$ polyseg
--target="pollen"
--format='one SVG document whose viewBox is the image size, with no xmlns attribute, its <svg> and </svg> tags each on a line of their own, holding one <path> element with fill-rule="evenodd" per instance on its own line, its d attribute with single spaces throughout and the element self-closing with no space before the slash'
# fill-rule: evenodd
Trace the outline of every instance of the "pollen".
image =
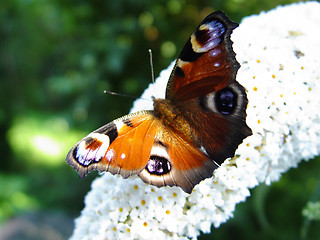
<svg viewBox="0 0 320 240">
<path fill-rule="evenodd" d="M 143 225 L 145 227 L 149 226 L 148 225 L 147 222 L 144 222 Z"/>
<path fill-rule="evenodd" d="M 139 187 L 136 185 L 133 186 L 134 190 L 138 190 Z"/>
<path fill-rule="evenodd" d="M 141 205 L 145 205 L 146 203 L 146 201 L 145 200 L 141 200 Z"/>
<path fill-rule="evenodd" d="M 285 65 L 281 64 L 280 63 L 279 70 L 284 70 L 284 66 Z"/>
<path fill-rule="evenodd" d="M 257 63 L 261 63 L 261 62 L 258 58 L 256 61 Z"/>
<path fill-rule="evenodd" d="M 253 90 L 256 91 L 259 89 L 256 87 L 254 87 Z"/>
<path fill-rule="evenodd" d="M 261 120 L 257 120 L 257 123 L 260 124 L 261 122 Z"/>
<path fill-rule="evenodd" d="M 165 214 L 166 212 L 166 214 L 170 214 L 170 210 L 166 210 Z"/>
<path fill-rule="evenodd" d="M 275 74 L 272 74 L 272 78 L 275 79 L 276 78 Z"/>
<path fill-rule="evenodd" d="M 119 208 L 119 212 L 123 212 L 123 208 Z"/>
<path fill-rule="evenodd" d="M 177 197 L 177 193 L 174 192 L 173 195 L 173 197 Z"/>
<path fill-rule="evenodd" d="M 163 199 L 160 195 L 158 198 L 159 201 L 162 201 Z"/>
</svg>

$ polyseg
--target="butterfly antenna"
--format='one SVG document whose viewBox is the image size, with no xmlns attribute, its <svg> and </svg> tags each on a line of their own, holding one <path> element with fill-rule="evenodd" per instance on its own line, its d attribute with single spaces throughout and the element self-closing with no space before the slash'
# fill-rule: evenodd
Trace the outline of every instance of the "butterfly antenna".
<svg viewBox="0 0 320 240">
<path fill-rule="evenodd" d="M 106 94 L 109 94 L 119 96 L 131 98 L 136 99 L 140 99 L 150 101 L 150 99 L 146 99 L 139 97 L 130 95 L 122 94 L 110 91 L 104 90 L 105 95 Z"/>
<path fill-rule="evenodd" d="M 149 49 L 149 55 L 150 63 L 151 71 L 152 83 L 156 82 L 154 80 L 154 73 L 153 62 L 152 51 L 153 50 Z"/>
<path fill-rule="evenodd" d="M 113 95 L 127 97 L 136 99 L 140 97 L 138 97 L 130 95 L 123 94 L 110 91 L 104 90 L 104 93 Z"/>
</svg>

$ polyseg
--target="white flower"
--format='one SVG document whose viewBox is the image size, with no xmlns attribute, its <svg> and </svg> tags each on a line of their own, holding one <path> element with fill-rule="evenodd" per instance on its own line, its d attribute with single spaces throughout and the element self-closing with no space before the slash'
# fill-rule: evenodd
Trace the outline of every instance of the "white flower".
<svg viewBox="0 0 320 240">
<path fill-rule="evenodd" d="M 158 188 L 145 184 L 137 176 L 126 179 L 106 173 L 93 182 L 92 189 L 86 197 L 84 210 L 76 221 L 75 229 L 71 239 L 77 240 L 92 239 L 181 239 L 196 238 L 202 232 L 209 233 L 211 225 L 218 226 L 232 217 L 236 204 L 246 199 L 250 194 L 249 189 L 261 183 L 270 183 L 279 179 L 282 173 L 297 165 L 303 159 L 308 160 L 320 154 L 320 72 L 319 68 L 320 62 L 320 35 L 317 30 L 320 25 L 320 4 L 316 2 L 307 2 L 277 8 L 269 12 L 245 18 L 232 35 L 233 46 L 241 65 L 236 78 L 246 89 L 249 101 L 247 112 L 247 122 L 253 132 L 239 147 L 234 158 L 226 160 L 214 173 L 214 177 L 203 181 L 195 187 L 191 195 L 187 194 L 177 187 L 168 187 Z M 136 101 L 132 110 L 135 111 L 152 108 L 151 96 L 164 97 L 166 84 L 173 65 L 161 73 L 155 84 L 151 84 L 142 96 L 142 99 Z"/>
</svg>

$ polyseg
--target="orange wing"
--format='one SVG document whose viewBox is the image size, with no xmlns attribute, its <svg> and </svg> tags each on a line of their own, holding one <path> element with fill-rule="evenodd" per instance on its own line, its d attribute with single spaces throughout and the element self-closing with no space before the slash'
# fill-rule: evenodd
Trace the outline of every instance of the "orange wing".
<svg viewBox="0 0 320 240">
<path fill-rule="evenodd" d="M 194 186 L 204 179 L 208 177 L 212 176 L 213 170 L 219 166 L 211 160 L 199 149 L 190 142 L 187 142 L 168 128 L 164 126 L 161 121 L 152 115 L 152 111 L 144 111 L 128 115 L 118 119 L 102 127 L 85 137 L 72 148 L 68 154 L 67 158 L 67 162 L 76 169 L 81 177 L 83 177 L 92 170 L 107 171 L 113 174 L 119 174 L 125 178 L 138 173 L 142 180 L 159 187 L 168 185 L 171 186 L 179 186 L 185 191 L 190 193 Z"/>
<path fill-rule="evenodd" d="M 146 164 L 147 163 L 157 130 L 157 126 L 155 126 L 153 115 L 148 111 L 142 111 L 137 113 L 131 114 L 118 119 L 98 129 L 81 140 L 70 150 L 67 156 L 67 162 L 71 165 L 78 171 L 80 176 L 83 177 L 89 172 L 93 170 L 108 171 L 114 174 L 121 174 L 124 178 L 142 171 Z"/>
</svg>

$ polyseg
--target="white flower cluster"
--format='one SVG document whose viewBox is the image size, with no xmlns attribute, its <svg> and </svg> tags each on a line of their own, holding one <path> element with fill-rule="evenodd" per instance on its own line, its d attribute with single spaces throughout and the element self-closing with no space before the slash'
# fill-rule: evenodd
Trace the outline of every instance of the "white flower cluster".
<svg viewBox="0 0 320 240">
<path fill-rule="evenodd" d="M 202 232 L 208 233 L 212 224 L 217 227 L 233 215 L 236 204 L 246 199 L 250 194 L 249 189 L 263 182 L 268 183 L 278 180 L 282 173 L 295 166 L 303 159 L 308 160 L 320 154 L 320 56 L 320 35 L 318 30 L 320 25 L 320 4 L 316 2 L 308 2 L 279 7 L 269 12 L 245 18 L 232 35 L 234 49 L 241 66 L 238 72 L 237 79 L 247 90 L 249 102 L 247 112 L 247 123 L 254 133 L 239 146 L 234 158 L 228 160 L 214 172 L 214 177 L 203 181 L 195 187 L 191 195 L 187 194 L 177 187 L 168 187 L 158 188 L 145 184 L 137 176 L 126 179 L 106 173 L 92 183 L 92 189 L 86 197 L 84 209 L 76 222 L 72 240 L 138 239 L 195 239 Z M 167 80 L 173 65 L 163 71 L 157 81 L 147 89 L 142 98 L 164 97 Z M 152 108 L 152 101 L 137 100 L 132 111 Z"/>
</svg>

